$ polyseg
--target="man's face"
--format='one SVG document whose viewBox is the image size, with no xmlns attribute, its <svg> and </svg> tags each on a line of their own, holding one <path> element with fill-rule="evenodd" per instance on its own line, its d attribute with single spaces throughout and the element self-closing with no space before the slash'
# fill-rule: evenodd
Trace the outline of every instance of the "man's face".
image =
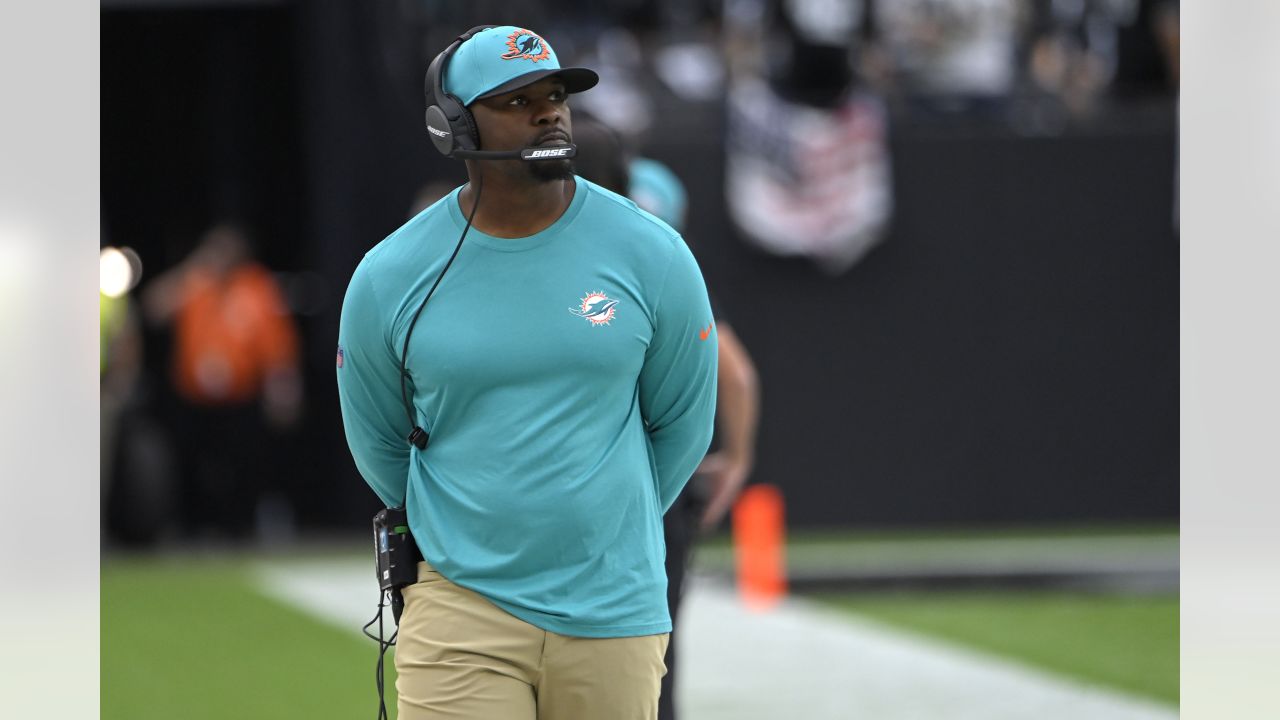
<svg viewBox="0 0 1280 720">
<path fill-rule="evenodd" d="M 563 144 L 571 141 L 571 119 L 564 85 L 558 77 L 551 76 L 508 93 L 475 101 L 471 107 L 481 139 L 481 150 L 516 150 L 540 145 Z M 536 181 L 545 182 L 569 178 L 573 175 L 571 160 L 513 161 L 523 166 L 520 172 L 528 172 Z"/>
</svg>

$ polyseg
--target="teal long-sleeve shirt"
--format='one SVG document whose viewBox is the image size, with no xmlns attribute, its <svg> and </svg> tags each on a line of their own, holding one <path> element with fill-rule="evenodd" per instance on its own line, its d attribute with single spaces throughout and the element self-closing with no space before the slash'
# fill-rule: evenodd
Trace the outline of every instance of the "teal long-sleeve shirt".
<svg viewBox="0 0 1280 720">
<path fill-rule="evenodd" d="M 698 266 L 678 232 L 621 197 L 578 177 L 573 200 L 559 220 L 534 236 L 506 240 L 472 230 L 412 331 L 407 357 L 408 389 L 414 420 L 431 434 L 424 452 L 405 443 L 410 427 L 401 395 L 400 357 L 413 314 L 444 266 L 465 226 L 456 191 L 421 213 L 368 252 L 351 279 L 342 310 L 337 378 L 346 438 L 360 473 L 385 504 L 406 506 L 412 531 L 425 558 L 449 580 L 475 591 L 506 611 L 545 630 L 581 637 L 620 637 L 670 631 L 666 604 L 662 517 L 698 465 L 710 442 L 715 404 L 717 345 L 706 289 Z"/>
</svg>

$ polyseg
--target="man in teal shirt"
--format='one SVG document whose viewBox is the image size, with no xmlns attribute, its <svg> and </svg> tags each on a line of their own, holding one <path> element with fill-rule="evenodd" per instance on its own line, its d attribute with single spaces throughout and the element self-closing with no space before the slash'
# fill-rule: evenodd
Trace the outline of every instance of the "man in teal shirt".
<svg viewBox="0 0 1280 720">
<path fill-rule="evenodd" d="M 347 441 L 361 474 L 387 506 L 405 506 L 422 557 L 418 584 L 407 587 L 396 658 L 401 718 L 654 718 L 670 621 L 666 604 L 662 518 L 702 458 L 710 442 L 715 406 L 717 344 L 714 323 L 701 273 L 679 233 L 628 200 L 573 175 L 570 161 L 472 158 L 466 161 L 470 182 L 420 213 L 368 252 L 352 277 L 342 309 L 337 376 Z M 550 44 L 528 29 L 504 26 L 467 33 L 437 60 L 442 89 L 473 116 L 474 147 L 486 152 L 562 147 L 572 139 L 568 94 L 591 88 L 598 78 L 590 70 L 560 67 Z M 405 443 L 410 420 L 430 437 L 423 449 Z M 440 138 L 468 124 L 428 128 Z"/>
</svg>

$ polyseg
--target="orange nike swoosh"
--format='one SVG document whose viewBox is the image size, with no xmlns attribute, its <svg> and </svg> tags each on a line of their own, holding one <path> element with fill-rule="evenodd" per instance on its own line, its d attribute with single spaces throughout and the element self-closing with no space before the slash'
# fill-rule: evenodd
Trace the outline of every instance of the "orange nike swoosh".
<svg viewBox="0 0 1280 720">
<path fill-rule="evenodd" d="M 711 331 L 715 323 L 711 323 L 704 329 L 700 331 L 699 338 L 704 341 L 708 338 Z"/>
</svg>

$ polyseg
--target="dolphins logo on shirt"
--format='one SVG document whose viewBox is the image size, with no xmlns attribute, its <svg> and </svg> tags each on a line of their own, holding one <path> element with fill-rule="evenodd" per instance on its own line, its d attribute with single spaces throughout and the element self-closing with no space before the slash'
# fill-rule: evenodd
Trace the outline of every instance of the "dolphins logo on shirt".
<svg viewBox="0 0 1280 720">
<path fill-rule="evenodd" d="M 615 316 L 618 301 L 608 298 L 606 294 L 600 291 L 588 292 L 581 300 L 578 308 L 570 307 L 569 311 L 576 316 L 585 318 L 595 326 L 607 325 Z"/>
</svg>

